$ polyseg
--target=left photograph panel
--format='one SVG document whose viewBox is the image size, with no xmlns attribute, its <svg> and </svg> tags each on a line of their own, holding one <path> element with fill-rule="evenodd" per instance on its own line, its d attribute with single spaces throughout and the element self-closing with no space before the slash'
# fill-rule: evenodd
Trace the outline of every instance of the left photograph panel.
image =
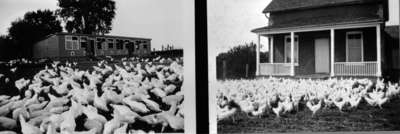
<svg viewBox="0 0 400 134">
<path fill-rule="evenodd" d="M 39 134 L 76 133 L 99 134 L 150 133 L 186 133 L 195 131 L 195 126 L 184 122 L 195 122 L 194 106 L 184 106 L 188 104 L 194 104 L 194 94 L 189 94 L 196 89 L 190 86 L 196 76 L 184 72 L 192 72 L 194 68 L 185 66 L 185 61 L 194 59 L 194 57 L 183 53 L 194 53 L 194 0 L 171 0 L 167 1 L 151 0 L 43 0 L 39 1 L 25 0 L 1 0 L 0 5 L 0 68 L 0 133 L 26 133 Z"/>
</svg>

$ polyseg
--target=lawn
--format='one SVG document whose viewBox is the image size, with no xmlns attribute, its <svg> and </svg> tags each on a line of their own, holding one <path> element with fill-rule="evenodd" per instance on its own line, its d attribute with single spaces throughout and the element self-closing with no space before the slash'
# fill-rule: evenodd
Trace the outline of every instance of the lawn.
<svg viewBox="0 0 400 134">
<path fill-rule="evenodd" d="M 283 115 L 279 118 L 276 118 L 272 111 L 266 111 L 262 117 L 251 117 L 242 112 L 237 112 L 233 116 L 218 122 L 218 133 L 257 133 L 280 132 L 320 132 L 349 131 L 387 131 L 400 130 L 400 99 L 398 98 L 383 105 L 383 109 L 375 108 L 368 106 L 364 100 L 357 109 L 350 110 L 346 110 L 343 112 L 339 112 L 338 108 L 325 108 L 318 111 L 313 118 L 311 112 L 307 107 L 300 107 L 300 111 L 296 113 L 288 113 Z"/>
</svg>

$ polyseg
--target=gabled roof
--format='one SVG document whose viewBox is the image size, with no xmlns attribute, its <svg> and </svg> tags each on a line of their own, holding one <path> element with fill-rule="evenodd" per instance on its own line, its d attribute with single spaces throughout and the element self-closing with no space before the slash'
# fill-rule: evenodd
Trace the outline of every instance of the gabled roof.
<svg viewBox="0 0 400 134">
<path fill-rule="evenodd" d="M 263 11 L 263 13 L 273 12 L 282 11 L 295 10 L 312 8 L 323 7 L 334 6 L 343 5 L 360 4 L 376 2 L 380 2 L 384 0 L 272 0 L 272 1 Z"/>
</svg>

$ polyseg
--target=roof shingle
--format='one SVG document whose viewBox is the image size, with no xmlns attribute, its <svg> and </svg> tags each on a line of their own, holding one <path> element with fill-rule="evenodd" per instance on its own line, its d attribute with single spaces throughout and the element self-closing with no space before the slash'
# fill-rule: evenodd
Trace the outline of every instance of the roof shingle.
<svg viewBox="0 0 400 134">
<path fill-rule="evenodd" d="M 374 2 L 380 2 L 384 0 L 272 0 L 272 1 L 263 11 L 263 13 L 274 12 L 279 11 L 283 11 L 299 9 L 315 8 L 319 7 L 334 6 L 339 5 L 356 4 L 360 4 Z"/>
</svg>

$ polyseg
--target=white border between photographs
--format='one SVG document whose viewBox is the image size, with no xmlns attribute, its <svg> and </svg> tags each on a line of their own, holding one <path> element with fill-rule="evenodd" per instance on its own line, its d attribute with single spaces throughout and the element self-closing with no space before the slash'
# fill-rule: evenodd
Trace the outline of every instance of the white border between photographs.
<svg viewBox="0 0 400 134">
<path fill-rule="evenodd" d="M 183 22 L 182 29 L 186 36 L 181 38 L 184 38 L 184 45 L 182 45 L 184 50 L 183 60 L 184 70 L 184 81 L 182 87 L 184 90 L 184 106 L 185 124 L 184 122 L 185 128 L 184 133 L 189 134 L 196 134 L 196 96 L 195 92 L 196 88 L 195 83 L 195 34 L 194 30 L 195 26 L 194 7 L 194 0 L 182 0 L 182 6 L 177 8 L 183 8 L 184 12 L 181 21 Z"/>
<path fill-rule="evenodd" d="M 208 87 L 208 91 L 209 111 L 209 133 L 212 134 L 216 134 L 217 132 L 217 121 L 216 102 L 216 90 L 217 90 L 215 85 L 217 81 L 216 70 L 216 58 L 218 54 L 217 48 L 217 46 L 212 45 L 208 45 Z M 211 39 L 209 38 L 210 34 L 208 34 L 208 39 Z M 208 44 L 210 44 L 210 41 L 208 41 Z M 210 5 L 206 5 L 209 7 L 210 7 Z"/>
</svg>

